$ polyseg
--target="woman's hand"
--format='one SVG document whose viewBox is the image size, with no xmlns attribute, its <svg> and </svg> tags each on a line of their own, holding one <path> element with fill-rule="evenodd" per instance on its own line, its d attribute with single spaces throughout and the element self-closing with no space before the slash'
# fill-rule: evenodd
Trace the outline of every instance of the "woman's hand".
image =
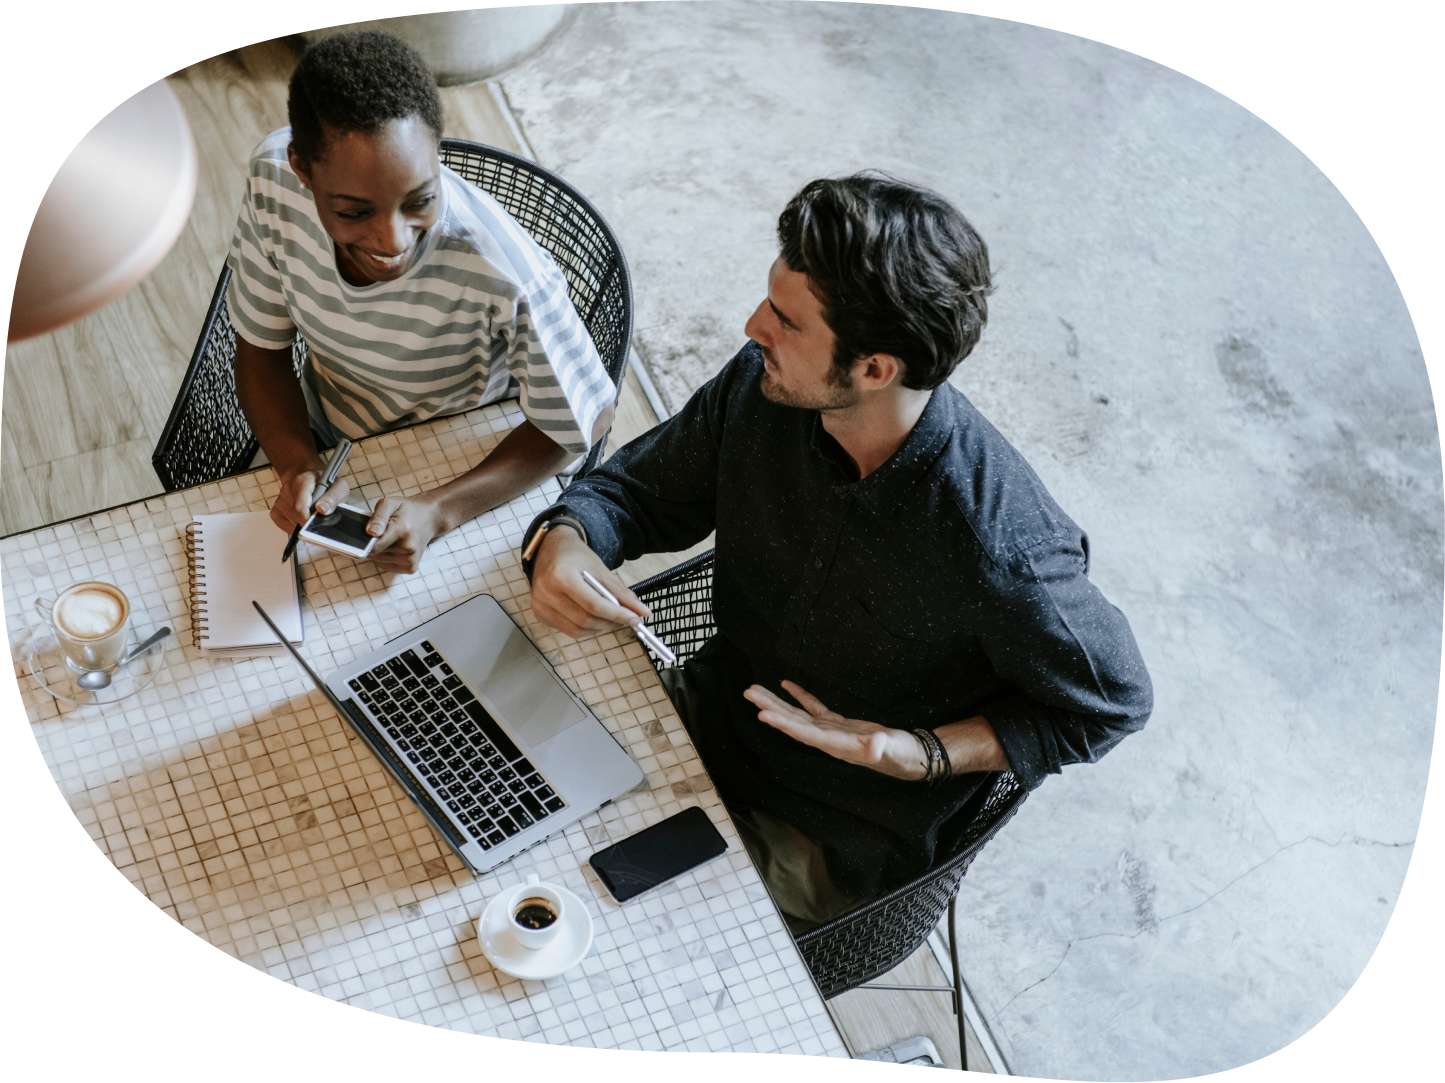
<svg viewBox="0 0 1445 1083">
<path fill-rule="evenodd" d="M 379 539 L 368 557 L 379 569 L 386 572 L 415 573 L 419 568 L 426 548 L 434 538 L 446 532 L 448 527 L 434 501 L 428 498 L 430 494 L 423 493 L 413 497 L 384 497 L 378 501 L 366 528 L 367 533 Z"/>
<path fill-rule="evenodd" d="M 862 720 L 846 718 L 832 711 L 796 683 L 784 680 L 783 688 L 802 705 L 802 709 L 790 705 L 761 685 L 752 685 L 742 695 L 760 709 L 759 719 L 793 738 L 846 762 L 864 766 L 896 778 L 916 781 L 926 775 L 920 742 L 913 734 Z"/>
<path fill-rule="evenodd" d="M 288 535 L 310 518 L 313 495 L 325 468 L 323 463 L 314 468 L 302 470 L 282 476 L 280 492 L 270 511 L 271 520 Z M 338 478 L 316 503 L 317 514 L 325 515 L 331 512 L 344 501 L 349 492 L 349 484 L 343 479 Z"/>
<path fill-rule="evenodd" d="M 379 539 L 369 558 L 382 571 L 412 573 L 419 569 L 425 550 L 432 540 L 529 490 L 561 469 L 575 456 L 559 446 L 529 421 L 523 421 L 499 443 L 482 462 L 454 480 L 411 497 L 383 497 L 375 506 L 366 531 Z"/>
</svg>

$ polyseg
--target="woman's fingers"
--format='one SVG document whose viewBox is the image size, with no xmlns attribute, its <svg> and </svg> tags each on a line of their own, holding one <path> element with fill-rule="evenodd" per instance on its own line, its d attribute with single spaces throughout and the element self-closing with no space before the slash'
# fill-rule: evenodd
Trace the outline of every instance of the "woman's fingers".
<svg viewBox="0 0 1445 1083">
<path fill-rule="evenodd" d="M 346 500 L 350 490 L 349 483 L 339 478 L 317 500 L 315 496 L 318 479 L 317 473 L 308 469 L 285 480 L 271 512 L 271 517 L 277 526 L 289 533 L 297 527 L 305 524 L 310 519 L 314 500 L 316 514 L 328 515 Z"/>
<path fill-rule="evenodd" d="M 420 565 L 420 555 L 413 546 L 406 543 L 401 516 L 404 502 L 402 498 L 391 496 L 378 499 L 366 526 L 366 532 L 377 539 L 371 550 L 369 560 L 381 571 L 408 574 L 414 573 Z"/>
<path fill-rule="evenodd" d="M 373 508 L 371 517 L 367 524 L 366 533 L 381 539 L 385 534 L 388 526 L 401 504 L 401 499 L 396 497 L 382 497 Z"/>
<path fill-rule="evenodd" d="M 321 515 L 328 515 L 344 502 L 349 493 L 349 483 L 343 479 L 338 478 L 315 503 L 317 513 Z"/>
<path fill-rule="evenodd" d="M 408 551 L 404 551 L 398 547 L 393 547 L 378 553 L 374 551 L 371 558 L 373 563 L 380 569 L 384 571 L 410 574 L 414 572 L 419 565 L 416 555 Z"/>
<path fill-rule="evenodd" d="M 288 534 L 307 520 L 310 498 L 315 482 L 315 476 L 309 472 L 303 472 L 284 480 L 270 514 L 273 523 Z"/>
<path fill-rule="evenodd" d="M 304 524 L 308 520 L 311 496 L 314 491 L 314 478 L 309 473 L 298 477 L 290 492 L 291 499 L 285 511 L 291 530 Z"/>
</svg>

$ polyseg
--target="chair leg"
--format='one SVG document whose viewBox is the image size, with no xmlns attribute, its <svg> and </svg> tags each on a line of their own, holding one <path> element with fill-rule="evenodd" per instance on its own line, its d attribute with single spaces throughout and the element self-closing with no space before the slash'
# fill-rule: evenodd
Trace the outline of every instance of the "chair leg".
<svg viewBox="0 0 1445 1083">
<path fill-rule="evenodd" d="M 960 1058 L 960 1070 L 968 1071 L 966 1040 L 966 1018 L 963 1008 L 963 988 L 958 956 L 956 925 L 956 896 L 948 902 L 948 930 L 949 950 L 952 969 L 952 986 L 932 986 L 886 983 L 865 983 L 854 988 L 864 990 L 921 991 L 949 991 L 952 995 L 952 1005 L 957 1021 Z"/>
<path fill-rule="evenodd" d="M 963 1009 L 962 988 L 958 955 L 956 927 L 956 898 L 951 898 L 948 905 L 949 943 L 952 971 L 954 1007 L 957 1019 L 961 1070 L 968 1071 L 965 1028 L 965 1015 Z"/>
</svg>

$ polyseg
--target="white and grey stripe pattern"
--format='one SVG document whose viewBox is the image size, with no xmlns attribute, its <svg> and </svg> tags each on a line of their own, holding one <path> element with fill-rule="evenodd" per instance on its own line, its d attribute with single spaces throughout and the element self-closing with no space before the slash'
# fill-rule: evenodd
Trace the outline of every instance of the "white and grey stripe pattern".
<svg viewBox="0 0 1445 1083">
<path fill-rule="evenodd" d="M 228 260 L 233 273 L 227 299 L 231 318 L 242 338 L 266 349 L 289 345 L 298 331 L 310 346 L 315 389 L 330 425 L 338 434 L 355 438 L 485 404 L 505 396 L 511 375 L 521 387 L 520 404 L 526 417 L 561 446 L 579 456 L 588 449 L 594 423 L 615 398 L 615 389 L 567 294 L 565 280 L 553 260 L 493 198 L 443 167 L 439 219 L 424 239 L 410 269 L 400 279 L 356 288 L 338 274 L 333 243 L 322 227 L 311 193 L 302 188 L 287 159 L 289 127 L 268 135 L 252 156 L 246 192 Z"/>
</svg>

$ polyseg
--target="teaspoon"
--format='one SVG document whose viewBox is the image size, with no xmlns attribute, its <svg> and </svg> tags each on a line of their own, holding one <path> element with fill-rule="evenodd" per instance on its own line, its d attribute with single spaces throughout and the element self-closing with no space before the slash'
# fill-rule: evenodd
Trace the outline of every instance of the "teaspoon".
<svg viewBox="0 0 1445 1083">
<path fill-rule="evenodd" d="M 89 671 L 78 676 L 75 681 L 79 687 L 87 691 L 97 691 L 102 690 L 111 684 L 113 674 L 147 651 L 173 632 L 167 625 L 159 630 L 109 669 Z"/>
</svg>

